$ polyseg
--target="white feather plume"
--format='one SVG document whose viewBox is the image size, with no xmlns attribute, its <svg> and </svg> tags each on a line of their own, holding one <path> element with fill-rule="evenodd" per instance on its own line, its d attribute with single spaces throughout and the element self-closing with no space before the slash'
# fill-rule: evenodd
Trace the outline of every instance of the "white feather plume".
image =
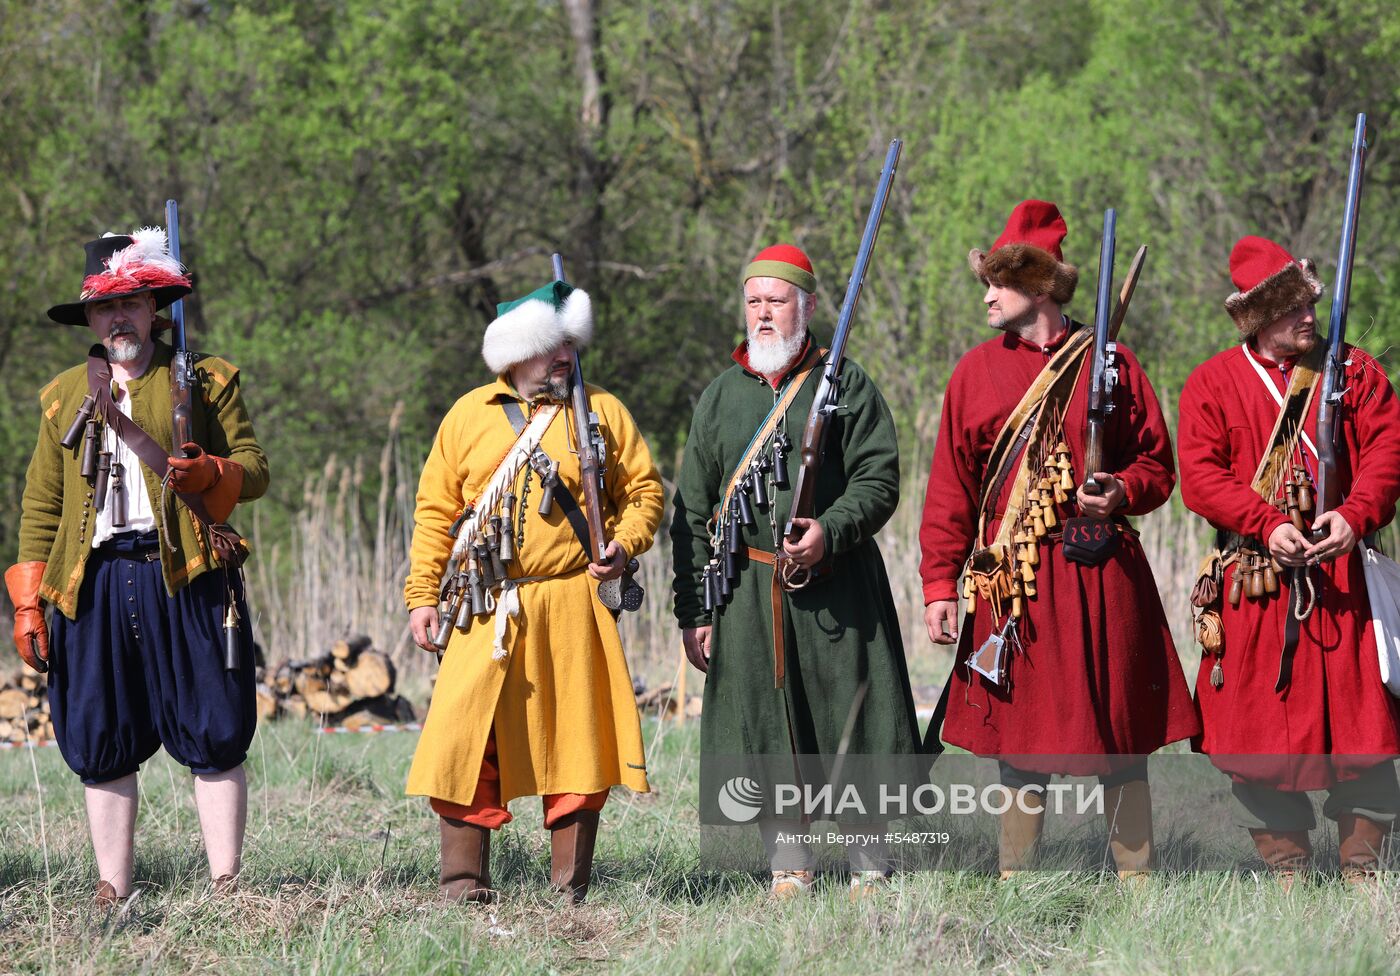
<svg viewBox="0 0 1400 976">
<path fill-rule="evenodd" d="M 116 274 L 128 273 L 138 266 L 155 267 L 175 275 L 183 275 L 185 271 L 182 265 L 168 253 L 167 237 L 164 229 L 157 227 L 142 227 L 130 234 L 133 244 L 116 252 L 110 257 L 107 267 L 109 273 Z"/>
</svg>

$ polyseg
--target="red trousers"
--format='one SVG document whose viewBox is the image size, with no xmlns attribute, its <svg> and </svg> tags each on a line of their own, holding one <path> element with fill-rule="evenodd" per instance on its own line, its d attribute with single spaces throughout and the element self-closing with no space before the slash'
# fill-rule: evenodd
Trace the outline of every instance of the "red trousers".
<svg viewBox="0 0 1400 976">
<path fill-rule="evenodd" d="M 440 816 L 469 823 L 489 829 L 498 829 L 514 819 L 501 801 L 496 745 L 493 733 L 488 737 L 476 791 L 471 804 L 465 806 L 434 797 L 430 799 L 431 808 Z M 584 810 L 601 811 L 608 796 L 608 790 L 587 794 L 568 793 L 543 795 L 544 820 L 546 828 L 552 828 L 558 820 L 570 814 Z"/>
</svg>

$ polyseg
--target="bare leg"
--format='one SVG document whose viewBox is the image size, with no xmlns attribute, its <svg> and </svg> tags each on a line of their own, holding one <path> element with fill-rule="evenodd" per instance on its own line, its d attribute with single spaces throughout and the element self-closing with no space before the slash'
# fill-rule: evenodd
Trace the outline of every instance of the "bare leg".
<svg viewBox="0 0 1400 976">
<path fill-rule="evenodd" d="M 211 879 L 216 882 L 237 877 L 241 866 L 241 854 L 245 831 L 247 803 L 247 787 L 245 769 L 241 765 L 233 769 L 218 773 L 196 775 L 194 794 L 208 859 Z"/>
<path fill-rule="evenodd" d="M 138 802 L 137 773 L 132 773 L 119 779 L 85 787 L 85 798 L 90 830 L 99 874 L 99 881 L 110 884 L 117 899 L 131 895 L 134 858 L 134 836 Z"/>
</svg>

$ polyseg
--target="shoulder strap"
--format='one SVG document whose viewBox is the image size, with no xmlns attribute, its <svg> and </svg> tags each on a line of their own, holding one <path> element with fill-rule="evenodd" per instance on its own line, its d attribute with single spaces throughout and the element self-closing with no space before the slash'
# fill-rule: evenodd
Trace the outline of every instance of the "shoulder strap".
<svg viewBox="0 0 1400 976">
<path fill-rule="evenodd" d="M 1093 330 L 1080 326 L 1048 362 L 1020 400 L 1001 429 L 990 453 L 986 472 L 992 477 L 984 477 L 979 512 L 983 521 L 994 506 L 1008 477 L 1046 415 L 1044 408 L 1054 393 L 1064 394 L 1067 385 L 1062 381 L 1071 376 L 1076 380 L 1083 363 L 1083 355 L 1092 341 Z"/>
<path fill-rule="evenodd" d="M 576 535 L 585 553 L 591 561 L 593 557 L 586 517 L 567 487 L 560 481 L 554 486 L 554 498 Z M 518 402 L 514 400 L 508 399 L 501 402 L 504 413 L 518 436 L 526 427 L 526 418 Z M 545 454 L 537 445 L 532 453 Z"/>
<path fill-rule="evenodd" d="M 87 368 L 89 389 L 105 422 L 112 426 L 117 434 L 133 453 L 164 482 L 169 472 L 168 462 L 169 454 L 143 429 L 123 413 L 112 397 L 111 386 L 113 378 L 110 365 L 105 356 L 99 354 L 100 346 L 94 346 L 89 354 Z M 179 498 L 197 519 L 212 530 L 218 525 L 206 507 L 201 496 L 183 492 L 175 492 Z"/>
<path fill-rule="evenodd" d="M 1267 502 L 1272 503 L 1281 479 L 1291 460 L 1317 386 L 1327 347 L 1319 341 L 1295 366 L 1286 393 L 1280 401 L 1280 410 L 1267 448 L 1257 467 L 1251 486 Z M 1249 359 L 1248 349 L 1242 349 L 1243 354 Z M 1270 391 L 1276 392 L 1271 382 Z"/>
<path fill-rule="evenodd" d="M 731 499 L 755 458 L 786 414 L 788 409 L 809 376 L 830 350 L 816 347 L 813 343 L 804 360 L 793 374 L 752 438 L 749 445 L 734 468 L 728 480 L 718 511 L 722 513 L 728 510 Z"/>
</svg>

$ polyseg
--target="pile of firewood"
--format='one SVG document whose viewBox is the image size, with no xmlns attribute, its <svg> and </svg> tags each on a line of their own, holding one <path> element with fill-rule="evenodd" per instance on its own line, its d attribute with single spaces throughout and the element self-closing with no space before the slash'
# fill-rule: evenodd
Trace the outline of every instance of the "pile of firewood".
<svg viewBox="0 0 1400 976">
<path fill-rule="evenodd" d="M 6 677 L 0 684 L 0 742 L 20 744 L 30 741 L 39 742 L 52 740 L 54 736 L 46 692 L 46 678 L 26 669 Z"/>
<path fill-rule="evenodd" d="M 260 668 L 257 677 L 257 707 L 260 721 L 287 716 L 298 718 L 312 717 L 323 725 L 356 728 L 364 725 L 414 722 L 414 707 L 403 697 L 395 694 L 396 670 L 388 655 L 373 649 L 370 637 L 357 636 L 336 642 L 328 653 L 308 660 L 288 661 L 273 668 Z"/>
<path fill-rule="evenodd" d="M 634 685 L 634 690 L 637 706 L 644 715 L 653 714 L 661 718 L 674 718 L 678 719 L 699 718 L 702 710 L 702 698 L 698 695 L 687 695 L 684 678 L 675 685 L 668 683 L 648 690 L 640 681 Z"/>
</svg>

